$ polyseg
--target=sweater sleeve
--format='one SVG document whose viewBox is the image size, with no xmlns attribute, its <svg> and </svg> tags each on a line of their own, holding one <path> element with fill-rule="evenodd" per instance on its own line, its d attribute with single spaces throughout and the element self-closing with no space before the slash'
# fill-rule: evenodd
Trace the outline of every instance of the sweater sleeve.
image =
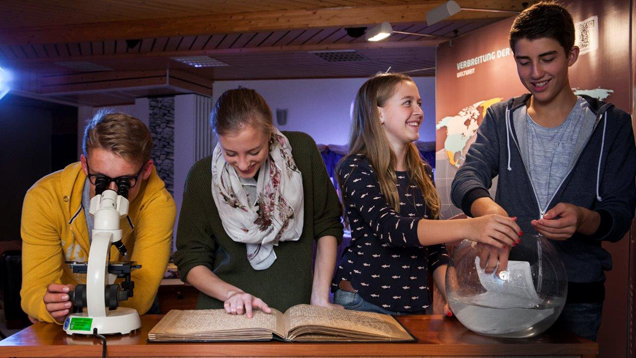
<svg viewBox="0 0 636 358">
<path fill-rule="evenodd" d="M 366 160 L 359 156 L 349 158 L 339 166 L 338 173 L 342 187 L 346 210 L 356 210 L 368 226 L 377 233 L 380 240 L 385 244 L 396 247 L 416 247 L 421 246 L 417 234 L 417 224 L 421 218 L 400 216 L 390 205 L 380 190 L 378 179 L 371 166 Z"/>
<path fill-rule="evenodd" d="M 433 273 L 439 266 L 447 265 L 449 261 L 449 257 L 446 246 L 445 244 L 437 244 L 435 245 L 431 245 L 427 247 L 428 252 L 428 256 L 429 272 Z M 434 185 L 435 182 L 432 170 L 429 165 L 425 164 L 426 174 Z"/>
<path fill-rule="evenodd" d="M 339 244 L 342 240 L 343 232 L 343 225 L 341 220 L 342 208 L 333 184 L 327 173 L 324 163 L 316 144 L 310 136 L 306 135 L 308 144 L 306 144 L 311 156 L 312 193 L 309 194 L 313 196 L 313 225 L 315 240 L 325 236 L 335 236 Z"/>
<path fill-rule="evenodd" d="M 132 278 L 135 285 L 133 297 L 121 303 L 122 306 L 134 308 L 141 314 L 147 313 L 153 303 L 166 269 L 171 251 L 173 228 L 176 215 L 176 204 L 166 189 L 162 189 L 152 194 L 151 199 L 144 203 L 139 215 L 135 229 L 135 239 L 131 259 L 141 265 L 140 269 L 132 271 Z"/>
<path fill-rule="evenodd" d="M 605 240 L 613 242 L 619 241 L 630 228 L 636 205 L 636 188 L 634 182 L 636 174 L 636 148 L 631 123 L 628 117 L 619 129 L 614 140 L 606 144 L 610 144 L 607 154 L 602 172 L 602 177 L 600 183 L 600 195 L 602 199 L 592 209 L 601 215 L 602 221 L 598 232 L 594 236 L 597 241 Z"/>
<path fill-rule="evenodd" d="M 49 213 L 54 211 L 53 201 L 46 189 L 34 187 L 26 193 L 23 207 L 21 225 L 22 247 L 22 271 L 21 304 L 23 310 L 28 315 L 41 321 L 52 323 L 56 321 L 46 309 L 43 299 L 49 284 L 53 283 L 62 284 L 61 278 L 63 274 L 64 256 L 62 250 L 61 238 L 53 218 Z"/>
<path fill-rule="evenodd" d="M 451 186 L 451 200 L 455 206 L 462 209 L 466 215 L 471 216 L 470 208 L 473 202 L 480 197 L 489 196 L 488 191 L 492 184 L 492 179 L 499 174 L 499 143 L 497 127 L 493 107 L 490 107 L 483 121 L 478 130 L 476 141 L 471 146 L 467 154 L 465 163 L 461 166 L 456 174 Z"/>
<path fill-rule="evenodd" d="M 205 198 L 212 200 L 210 189 L 211 178 L 210 167 L 211 158 L 207 157 L 195 164 L 188 174 L 185 185 L 177 232 L 176 251 L 173 259 L 178 268 L 182 280 L 186 282 L 189 271 L 196 266 L 203 265 L 212 271 L 217 247 L 213 233 L 208 219 L 209 213 L 206 207 Z M 204 190 L 208 191 L 207 196 Z"/>
</svg>

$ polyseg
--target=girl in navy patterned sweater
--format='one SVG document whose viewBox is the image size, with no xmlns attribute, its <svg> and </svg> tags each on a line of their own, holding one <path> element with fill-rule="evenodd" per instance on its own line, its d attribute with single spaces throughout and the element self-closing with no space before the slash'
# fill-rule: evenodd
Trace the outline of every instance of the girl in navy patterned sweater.
<svg viewBox="0 0 636 358">
<path fill-rule="evenodd" d="M 434 186 L 430 167 L 422 162 L 414 143 L 419 137 L 419 129 L 423 116 L 418 88 L 409 76 L 398 74 L 381 74 L 370 79 L 359 90 L 355 100 L 349 154 L 342 160 L 337 169 L 338 179 L 341 187 L 344 207 L 351 229 L 352 241 L 344 252 L 332 285 L 334 301 L 348 309 L 394 314 L 407 314 L 424 313 L 431 304 L 431 295 L 428 285 L 429 269 L 441 293 L 445 296 L 445 275 L 448 256 L 444 243 L 465 239 L 503 249 L 516 245 L 519 241 L 520 230 L 513 218 L 494 215 L 479 218 L 448 221 L 438 221 L 440 207 L 438 194 Z M 450 311 L 446 305 L 445 313 L 450 316 Z"/>
</svg>

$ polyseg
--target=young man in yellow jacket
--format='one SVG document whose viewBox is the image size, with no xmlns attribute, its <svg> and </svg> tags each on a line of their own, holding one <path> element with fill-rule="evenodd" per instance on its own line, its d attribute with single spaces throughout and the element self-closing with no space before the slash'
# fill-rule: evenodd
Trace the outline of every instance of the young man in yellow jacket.
<svg viewBox="0 0 636 358">
<path fill-rule="evenodd" d="M 138 119 L 122 113 L 99 112 L 87 125 L 84 135 L 82 160 L 41 179 L 28 191 L 24 201 L 21 226 L 21 234 L 23 241 L 23 276 L 21 293 L 22 307 L 32 321 L 54 322 L 61 324 L 72 309 L 68 294 L 76 285 L 85 281 L 85 275 L 74 274 L 65 261 L 88 261 L 93 223 L 92 215 L 88 213 L 90 200 L 95 194 L 95 183 L 97 178 L 110 180 L 109 188 L 115 190 L 118 183 L 128 181 L 130 188 L 128 198 L 130 203 L 128 216 L 121 219 L 122 241 L 128 250 L 127 258 L 122 257 L 117 249 L 112 247 L 110 253 L 110 261 L 132 260 L 141 265 L 140 269 L 131 272 L 134 283 L 134 297 L 121 302 L 121 306 L 132 307 L 143 315 L 151 307 L 167 265 L 171 248 L 172 231 L 176 214 L 176 207 L 173 199 L 158 176 L 151 160 L 152 139 L 148 128 Z"/>
</svg>

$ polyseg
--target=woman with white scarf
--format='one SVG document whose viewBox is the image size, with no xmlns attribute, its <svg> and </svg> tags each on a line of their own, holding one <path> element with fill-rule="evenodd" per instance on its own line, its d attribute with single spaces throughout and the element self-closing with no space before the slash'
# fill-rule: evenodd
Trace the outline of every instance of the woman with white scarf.
<svg viewBox="0 0 636 358">
<path fill-rule="evenodd" d="M 219 99 L 212 114 L 211 124 L 219 139 L 212 156 L 195 163 L 188 176 L 179 222 L 175 257 L 182 279 L 196 287 L 200 292 L 197 308 L 225 308 L 228 313 L 252 316 L 254 308 L 270 313 L 270 306 L 282 311 L 296 304 L 307 303 L 329 307 L 329 287 L 335 266 L 337 245 L 342 236 L 341 211 L 337 196 L 328 176 L 321 157 L 313 140 L 307 134 L 296 132 L 281 132 L 273 126 L 271 110 L 263 98 L 253 90 L 242 88 L 225 92 Z M 316 249 L 315 266 L 312 274 L 314 240 Z"/>
</svg>

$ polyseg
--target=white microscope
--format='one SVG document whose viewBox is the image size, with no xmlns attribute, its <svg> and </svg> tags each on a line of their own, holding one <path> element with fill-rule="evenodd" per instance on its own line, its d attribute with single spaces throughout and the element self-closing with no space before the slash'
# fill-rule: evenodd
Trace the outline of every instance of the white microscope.
<svg viewBox="0 0 636 358">
<path fill-rule="evenodd" d="M 127 198 L 130 185 L 127 180 L 119 181 L 117 191 L 107 189 L 110 184 L 110 179 L 97 177 L 96 185 L 96 195 L 91 199 L 89 212 L 94 216 L 94 226 L 88 262 L 68 262 L 74 273 L 86 273 L 86 284 L 77 285 L 74 291 L 69 293 L 70 299 L 76 309 L 81 312 L 68 315 L 64 323 L 64 329 L 67 334 L 101 335 L 108 334 L 127 334 L 141 327 L 139 314 L 134 308 L 118 307 L 120 301 L 124 301 L 133 296 L 134 284 L 131 280 L 131 270 L 141 268 L 133 261 L 109 262 L 109 256 L 111 245 L 115 245 L 122 255 L 126 256 L 126 249 L 121 241 L 122 233 L 119 226 L 120 218 L 126 216 L 128 212 L 129 202 Z M 115 278 L 125 278 L 121 285 L 115 283 Z"/>
</svg>

